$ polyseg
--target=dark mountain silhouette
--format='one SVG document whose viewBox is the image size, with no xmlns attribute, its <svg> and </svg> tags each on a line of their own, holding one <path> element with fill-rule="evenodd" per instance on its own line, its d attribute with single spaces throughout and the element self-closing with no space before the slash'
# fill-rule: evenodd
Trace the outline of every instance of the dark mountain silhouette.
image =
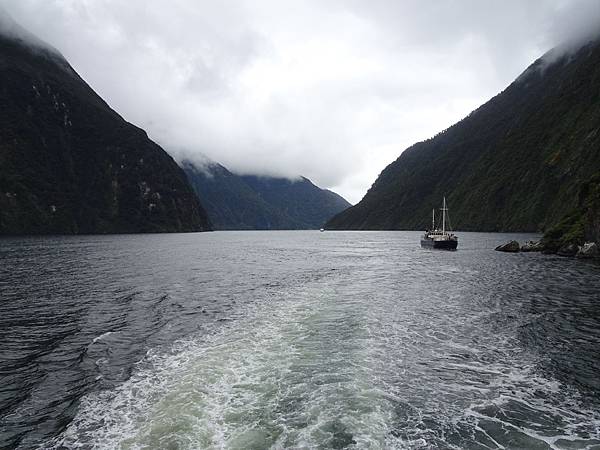
<svg viewBox="0 0 600 450">
<path fill-rule="evenodd" d="M 5 17 L 0 22 L 0 143 L 0 234 L 158 232 L 209 230 L 210 225 L 205 212 L 187 181 L 184 173 L 164 150 L 148 138 L 144 131 L 127 122 L 114 111 L 85 83 L 58 52 L 35 38 Z"/>
<path fill-rule="evenodd" d="M 505 90 L 453 126 L 429 140 L 415 144 L 400 155 L 397 160 L 385 168 L 360 203 L 331 219 L 326 226 L 330 229 L 422 229 L 429 224 L 431 209 L 440 205 L 443 195 L 447 196 L 455 229 L 491 231 L 540 231 L 555 224 L 576 205 L 581 185 L 600 170 L 600 42 L 594 41 L 582 46 L 577 52 L 560 55 L 554 50 L 538 60 Z"/>
<path fill-rule="evenodd" d="M 351 205 L 340 196 L 330 191 L 317 187 L 309 180 L 303 177 L 298 180 L 290 180 L 283 178 L 244 176 L 233 174 L 220 164 L 214 163 L 207 163 L 196 165 L 189 161 L 184 161 L 182 165 L 191 184 L 202 199 L 210 218 L 216 229 L 230 230 L 259 229 L 318 229 L 331 217 Z"/>
</svg>

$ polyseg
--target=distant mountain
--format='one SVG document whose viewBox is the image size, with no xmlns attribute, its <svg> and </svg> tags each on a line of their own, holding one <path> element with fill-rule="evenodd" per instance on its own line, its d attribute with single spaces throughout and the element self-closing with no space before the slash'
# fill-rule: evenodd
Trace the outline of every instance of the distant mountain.
<svg viewBox="0 0 600 450">
<path fill-rule="evenodd" d="M 600 170 L 600 42 L 587 43 L 575 53 L 560 55 L 553 51 L 538 60 L 505 90 L 458 123 L 429 140 L 415 144 L 400 155 L 397 160 L 385 168 L 361 202 L 330 220 L 326 226 L 330 229 L 422 229 L 428 225 L 431 209 L 440 205 L 443 195 L 447 196 L 455 229 L 495 231 L 540 231 L 555 224 L 576 205 L 581 185 Z"/>
<path fill-rule="evenodd" d="M 260 229 L 277 229 L 294 228 L 293 221 L 275 208 L 270 205 L 245 183 L 241 177 L 230 172 L 223 166 L 215 163 L 199 168 L 188 161 L 184 161 L 182 165 L 190 183 L 197 193 L 202 199 L 211 221 L 216 229 L 224 230 L 233 229 L 241 230 Z"/>
<path fill-rule="evenodd" d="M 183 161 L 182 166 L 191 184 L 207 209 L 208 214 L 216 229 L 228 230 L 267 229 L 318 229 L 331 217 L 351 205 L 340 196 L 330 191 L 317 187 L 309 180 L 303 177 L 298 180 L 290 180 L 283 178 L 244 176 L 234 174 L 221 165 L 213 162 L 195 166 L 191 161 Z"/>
<path fill-rule="evenodd" d="M 77 74 L 60 53 L 37 39 L 17 25 L 0 10 L 0 156 L 0 234 L 153 232 L 209 230 L 210 226 L 207 216 L 188 183 L 184 173 L 162 148 L 150 140 L 144 131 L 127 122 L 108 106 Z"/>
<path fill-rule="evenodd" d="M 275 207 L 293 220 L 297 224 L 296 228 L 305 228 L 312 229 L 322 227 L 326 221 L 341 211 L 352 205 L 339 195 L 329 190 L 319 188 L 306 178 L 302 177 L 298 180 L 292 180 L 281 178 L 250 176 L 242 176 L 243 180 L 269 204 Z"/>
</svg>

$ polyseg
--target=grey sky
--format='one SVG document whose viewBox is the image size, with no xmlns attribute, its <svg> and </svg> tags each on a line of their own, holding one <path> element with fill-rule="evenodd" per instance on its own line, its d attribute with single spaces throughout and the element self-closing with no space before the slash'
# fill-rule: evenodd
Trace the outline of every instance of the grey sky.
<svg viewBox="0 0 600 450">
<path fill-rule="evenodd" d="M 20 24 L 61 51 L 77 71 L 105 100 L 128 120 L 140 126 L 176 158 L 202 153 L 235 171 L 286 176 L 305 175 L 321 186 L 331 188 L 353 202 L 359 201 L 381 170 L 412 143 L 430 137 L 455 122 L 505 87 L 536 58 L 549 49 L 600 24 L 600 0 L 429 1 L 339 0 L 271 1 L 249 0 L 230 1 L 178 0 L 0 0 L 1 4 Z"/>
</svg>

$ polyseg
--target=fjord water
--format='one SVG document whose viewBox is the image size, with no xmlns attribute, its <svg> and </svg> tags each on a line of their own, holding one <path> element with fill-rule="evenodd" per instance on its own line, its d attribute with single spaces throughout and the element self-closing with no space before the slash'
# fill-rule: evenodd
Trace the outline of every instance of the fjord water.
<svg viewBox="0 0 600 450">
<path fill-rule="evenodd" d="M 0 239 L 0 448 L 103 448 L 114 449 L 280 448 L 600 448 L 600 268 L 593 263 L 534 254 L 499 254 L 493 246 L 513 238 L 524 240 L 532 236 L 462 233 L 458 252 L 421 250 L 417 232 L 303 232 L 223 232 L 190 234 L 16 238 Z"/>
</svg>

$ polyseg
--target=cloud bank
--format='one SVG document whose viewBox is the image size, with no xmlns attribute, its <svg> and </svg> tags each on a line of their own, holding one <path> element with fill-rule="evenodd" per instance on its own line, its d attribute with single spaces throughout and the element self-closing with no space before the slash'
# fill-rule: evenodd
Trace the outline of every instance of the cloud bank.
<svg viewBox="0 0 600 450">
<path fill-rule="evenodd" d="M 599 29 L 600 4 L 597 0 L 465 1 L 440 0 L 435 2 L 378 0 L 287 1 L 263 0 L 220 1 L 176 0 L 165 2 L 157 0 L 5 0 L 0 3 L 23 26 L 61 51 L 82 77 L 126 119 L 147 130 L 150 136 L 178 159 L 203 154 L 237 172 L 295 177 L 301 174 L 357 203 L 381 170 L 411 144 L 427 138 L 454 123 L 509 84 L 537 57 L 562 42 L 579 40 Z"/>
</svg>

